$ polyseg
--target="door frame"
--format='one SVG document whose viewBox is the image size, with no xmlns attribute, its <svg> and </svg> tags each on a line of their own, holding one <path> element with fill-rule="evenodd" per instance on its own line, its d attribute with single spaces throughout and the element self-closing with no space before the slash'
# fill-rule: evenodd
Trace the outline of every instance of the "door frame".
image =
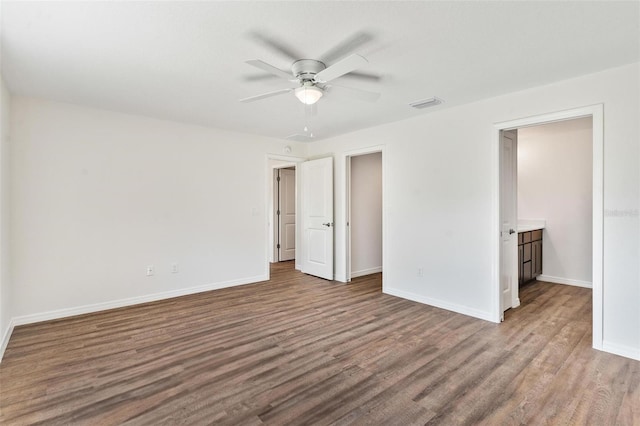
<svg viewBox="0 0 640 426">
<path fill-rule="evenodd" d="M 593 214 L 592 225 L 593 229 L 592 252 L 592 290 L 593 308 L 592 312 L 593 336 L 592 345 L 594 349 L 603 350 L 603 242 L 604 216 L 604 189 L 603 185 L 604 167 L 604 104 L 597 104 L 588 106 L 522 118 L 494 124 L 492 142 L 492 236 L 492 278 L 493 322 L 500 322 L 500 260 L 501 256 L 500 233 L 500 139 L 501 131 L 521 128 L 585 117 L 592 117 L 592 192 L 593 202 L 592 206 Z"/>
<path fill-rule="evenodd" d="M 277 247 L 281 232 L 280 225 L 281 215 L 279 217 L 277 213 L 280 201 L 280 188 L 278 180 L 278 173 L 282 170 L 293 168 L 294 174 L 294 188 L 296 215 L 298 214 L 297 197 L 297 173 L 298 169 L 294 163 L 290 164 L 274 165 L 272 170 L 273 174 L 271 178 L 273 179 L 273 197 L 272 201 L 273 205 L 270 213 L 272 218 L 271 225 L 271 234 L 273 237 L 273 242 L 270 246 L 269 261 L 275 263 L 280 262 L 280 253 L 278 247 Z M 296 247 L 297 245 L 297 233 L 296 235 Z M 276 191 L 276 186 L 279 189 Z"/>
<path fill-rule="evenodd" d="M 384 144 L 375 146 L 346 151 L 341 156 L 345 165 L 344 169 L 345 173 L 345 187 L 344 210 L 342 223 L 344 227 L 344 263 L 345 269 L 343 277 L 345 282 L 351 282 L 351 231 L 350 227 L 351 205 L 351 158 L 363 155 L 377 153 L 381 153 L 382 193 L 382 277 L 383 292 L 384 292 L 387 257 L 386 252 L 386 233 L 387 213 L 384 200 L 386 191 L 385 155 L 384 150 Z"/>
<path fill-rule="evenodd" d="M 300 186 L 298 185 L 299 179 L 300 163 L 307 159 L 301 157 L 272 154 L 267 154 L 265 160 L 265 171 L 266 175 L 265 184 L 265 203 L 268 208 L 264 209 L 268 212 L 265 216 L 265 242 L 266 246 L 264 263 L 265 267 L 265 275 L 270 279 L 270 264 L 273 257 L 273 251 L 275 246 L 273 242 L 275 229 L 274 210 L 271 205 L 274 201 L 275 193 L 273 184 L 274 180 L 274 170 L 280 168 L 295 167 L 296 171 L 296 213 L 301 212 L 300 201 Z M 300 247 L 300 225 L 296 221 L 296 247 Z M 295 268 L 301 270 L 298 259 L 296 255 Z M 271 160 L 283 162 L 278 164 L 271 164 Z"/>
</svg>

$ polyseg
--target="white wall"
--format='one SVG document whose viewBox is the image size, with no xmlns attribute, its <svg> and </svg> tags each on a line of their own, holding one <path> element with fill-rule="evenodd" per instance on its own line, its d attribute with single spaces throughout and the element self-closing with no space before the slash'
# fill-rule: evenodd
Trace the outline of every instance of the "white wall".
<svg viewBox="0 0 640 426">
<path fill-rule="evenodd" d="M 351 276 L 355 277 L 382 271 L 382 153 L 377 153 L 362 155 L 351 157 L 351 217 L 350 221 L 351 237 Z"/>
<path fill-rule="evenodd" d="M 307 148 L 293 143 L 18 97 L 11 102 L 11 146 L 12 150 L 11 215 L 13 250 L 13 314 L 24 321 L 48 318 L 83 306 L 104 307 L 115 301 L 138 301 L 156 294 L 179 294 L 199 285 L 211 288 L 263 278 L 267 272 L 266 153 L 281 153 L 285 144 L 293 146 L 292 156 L 304 156 Z M 345 193 L 344 152 L 384 144 L 385 291 L 482 318 L 492 318 L 492 266 L 493 168 L 498 165 L 491 153 L 496 123 L 599 103 L 604 103 L 604 337 L 606 349 L 640 358 L 640 222 L 639 65 L 635 64 L 450 109 L 415 112 L 417 117 L 306 145 L 310 156 L 336 155 L 336 272 L 345 275 Z M 156 264 L 156 276 L 144 277 L 146 264 Z M 180 262 L 180 274 L 169 274 L 171 262 Z M 417 277 L 417 268 L 424 268 L 424 277 Z"/>
<path fill-rule="evenodd" d="M 519 129 L 518 136 L 518 219 L 543 219 L 547 222 L 543 235 L 543 276 L 538 279 L 591 286 L 592 281 L 592 118 L 586 118 L 571 120 Z"/>
<path fill-rule="evenodd" d="M 10 126 L 10 105 L 11 99 L 3 80 L 0 75 L 0 359 L 1 359 L 9 337 L 12 314 L 10 275 L 10 263 L 9 248 L 10 240 L 9 229 L 10 225 L 9 221 L 10 167 L 10 142 L 9 138 Z"/>
<path fill-rule="evenodd" d="M 449 109 L 416 112 L 416 118 L 380 126 L 310 144 L 310 156 L 330 152 L 336 154 L 336 217 L 344 217 L 344 152 L 370 146 L 384 145 L 384 178 L 385 254 L 384 291 L 482 318 L 493 319 L 493 243 L 496 237 L 492 233 L 494 210 L 492 177 L 498 161 L 492 155 L 496 123 L 601 103 L 604 103 L 604 277 L 603 326 L 604 346 L 609 350 L 640 358 L 640 277 L 638 269 L 640 224 L 638 215 L 640 188 L 639 66 L 638 63 Z M 336 223 L 336 266 L 338 275 L 345 269 L 345 224 L 338 219 Z M 424 277 L 417 277 L 417 269 L 423 267 Z"/>
<path fill-rule="evenodd" d="M 267 279 L 267 153 L 281 154 L 285 145 L 293 146 L 292 156 L 302 156 L 303 144 L 265 138 L 15 96 L 12 102 L 12 150 L 13 172 L 12 191 L 13 271 L 13 314 L 20 323 L 211 288 Z M 146 265 L 155 264 L 155 276 L 145 277 Z M 179 263 L 179 273 L 172 274 L 170 268 L 173 262 Z"/>
</svg>

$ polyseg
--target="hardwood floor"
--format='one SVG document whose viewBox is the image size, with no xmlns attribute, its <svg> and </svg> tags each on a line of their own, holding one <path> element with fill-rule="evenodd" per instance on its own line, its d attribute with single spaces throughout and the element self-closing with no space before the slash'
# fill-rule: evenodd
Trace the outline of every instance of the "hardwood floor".
<svg viewBox="0 0 640 426">
<path fill-rule="evenodd" d="M 348 286 L 298 274 L 289 262 L 273 266 L 271 281 L 15 328 L 0 368 L 0 424 L 220 424 L 224 425 L 283 424 L 549 424 L 640 425 L 640 362 L 592 350 L 591 345 L 591 291 L 586 289 L 538 282 L 521 289 L 522 307 L 507 312 L 505 323 L 495 324 L 382 294 L 380 274 L 357 278 Z"/>
</svg>

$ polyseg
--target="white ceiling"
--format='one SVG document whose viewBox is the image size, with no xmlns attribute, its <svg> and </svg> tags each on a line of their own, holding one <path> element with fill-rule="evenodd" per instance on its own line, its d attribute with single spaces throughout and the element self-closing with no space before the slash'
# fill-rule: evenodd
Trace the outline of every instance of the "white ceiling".
<svg viewBox="0 0 640 426">
<path fill-rule="evenodd" d="M 638 61 L 640 57 L 640 3 L 636 1 L 618 2 L 372 2 L 309 1 L 301 2 L 94 2 L 18 2 L 2 1 L 2 73 L 9 90 L 15 94 L 39 97 L 131 113 L 281 138 L 300 132 L 308 123 L 317 139 L 324 138 L 461 104 Z M 291 93 L 247 104 L 239 103 L 238 99 L 291 86 L 286 80 L 245 80 L 265 72 L 243 63 L 250 59 L 260 59 L 286 70 L 293 61 L 248 36 L 254 30 L 283 41 L 309 58 L 316 58 L 360 30 L 372 34 L 375 38 L 356 51 L 369 60 L 369 65 L 360 71 L 384 75 L 383 81 L 375 82 L 340 78 L 338 83 L 382 93 L 380 100 L 372 104 L 328 93 L 317 103 L 317 115 L 308 117 L 303 106 Z M 414 110 L 407 103 L 432 96 L 443 98 L 445 103 L 430 110 Z"/>
</svg>

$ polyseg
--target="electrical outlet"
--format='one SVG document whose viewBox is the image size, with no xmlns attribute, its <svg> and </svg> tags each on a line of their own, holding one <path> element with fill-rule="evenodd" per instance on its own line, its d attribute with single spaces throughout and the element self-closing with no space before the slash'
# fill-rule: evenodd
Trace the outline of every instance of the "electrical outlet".
<svg viewBox="0 0 640 426">
<path fill-rule="evenodd" d="M 417 271 L 417 276 L 419 277 L 423 277 L 423 268 L 418 268 Z"/>
<path fill-rule="evenodd" d="M 179 272 L 179 268 L 178 263 L 172 263 L 171 268 L 171 272 L 173 273 L 177 273 Z"/>
<path fill-rule="evenodd" d="M 147 276 L 151 276 L 154 275 L 154 265 L 148 265 L 146 270 L 146 274 Z"/>
</svg>

